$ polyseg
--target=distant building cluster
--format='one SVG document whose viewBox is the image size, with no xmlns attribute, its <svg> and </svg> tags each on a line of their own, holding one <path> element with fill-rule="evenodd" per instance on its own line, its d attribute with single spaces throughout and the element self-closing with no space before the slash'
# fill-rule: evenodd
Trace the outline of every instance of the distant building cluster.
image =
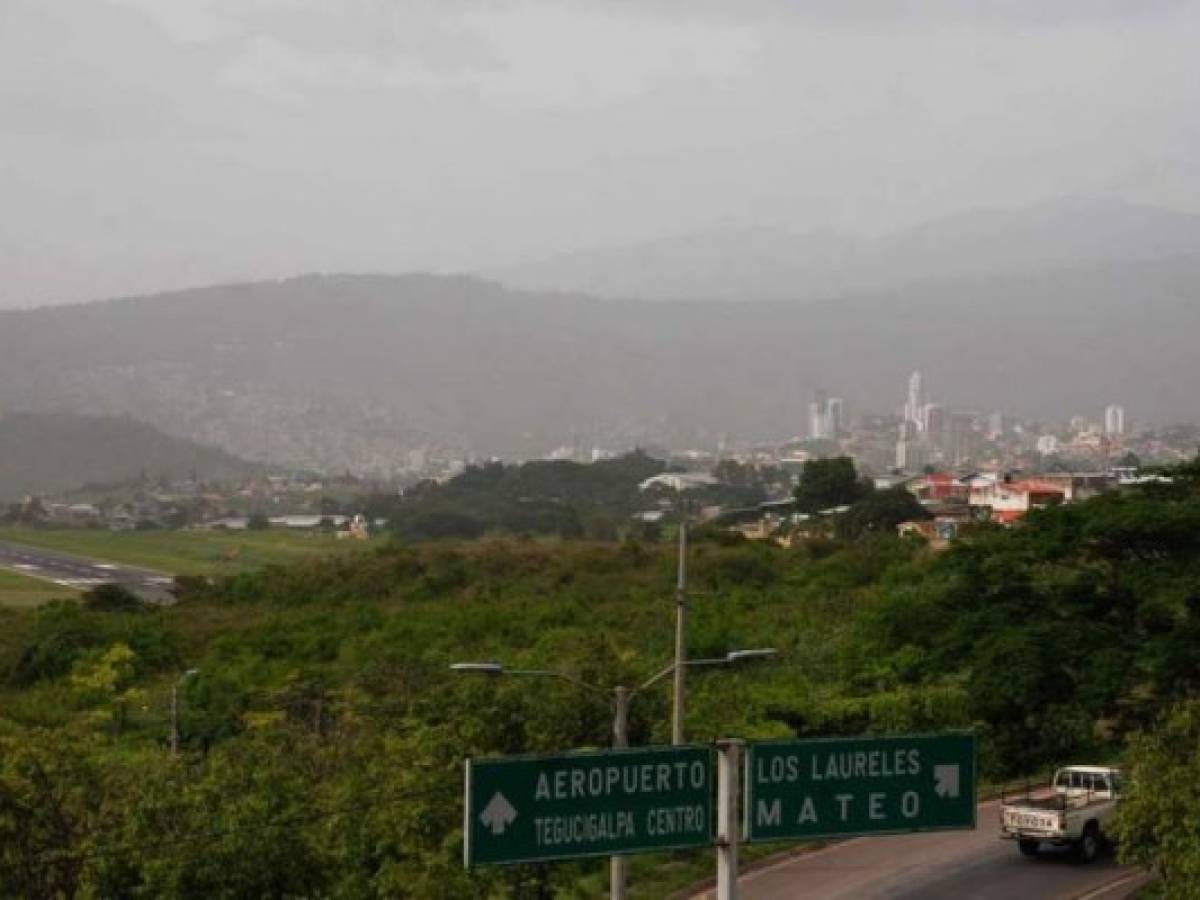
<svg viewBox="0 0 1200 900">
<path fill-rule="evenodd" d="M 1094 415 L 1078 415 L 1056 422 L 1017 417 L 998 410 L 983 412 L 946 402 L 934 394 L 924 371 L 912 371 L 902 388 L 903 402 L 890 412 L 861 412 L 850 418 L 845 400 L 822 389 L 810 394 L 798 436 L 777 442 L 745 444 L 721 435 L 711 449 L 680 449 L 666 454 L 675 467 L 691 473 L 711 472 L 723 461 L 781 473 L 782 482 L 774 484 L 764 503 L 747 510 L 711 510 L 712 515 L 737 515 L 736 528 L 749 537 L 778 537 L 789 527 L 806 527 L 789 504 L 791 488 L 808 460 L 838 455 L 851 457 L 860 472 L 875 479 L 877 487 L 905 486 L 933 516 L 929 520 L 904 524 L 938 543 L 950 540 L 964 523 L 986 521 L 1009 525 L 1034 509 L 1064 503 L 1140 482 L 1139 468 L 1146 464 L 1167 465 L 1194 458 L 1200 445 L 1200 425 L 1157 429 L 1132 427 L 1125 405 L 1112 402 L 1098 407 Z M 678 474 L 671 475 L 671 489 L 691 489 Z"/>
<path fill-rule="evenodd" d="M 940 404 L 930 401 L 925 391 L 922 375 L 918 370 L 909 377 L 907 398 L 899 426 L 895 452 L 895 468 L 901 471 L 915 472 L 933 464 L 967 465 L 975 454 L 978 433 L 977 423 L 978 415 L 972 412 L 948 411 Z M 1002 430 L 1002 420 L 988 417 L 987 432 Z"/>
<path fill-rule="evenodd" d="M 809 406 L 809 422 L 808 433 L 812 440 L 827 440 L 835 438 L 844 432 L 846 423 L 844 401 L 837 397 L 828 397 L 824 391 L 817 391 Z"/>
</svg>

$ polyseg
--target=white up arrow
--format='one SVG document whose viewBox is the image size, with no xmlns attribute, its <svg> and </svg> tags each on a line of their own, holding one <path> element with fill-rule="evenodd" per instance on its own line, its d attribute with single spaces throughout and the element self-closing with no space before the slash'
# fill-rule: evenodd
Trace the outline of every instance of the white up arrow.
<svg viewBox="0 0 1200 900">
<path fill-rule="evenodd" d="M 508 826 L 517 816 L 517 812 L 505 796 L 501 792 L 496 792 L 480 814 L 479 819 L 484 826 L 490 829 L 493 835 L 498 836 L 502 835 Z"/>
</svg>

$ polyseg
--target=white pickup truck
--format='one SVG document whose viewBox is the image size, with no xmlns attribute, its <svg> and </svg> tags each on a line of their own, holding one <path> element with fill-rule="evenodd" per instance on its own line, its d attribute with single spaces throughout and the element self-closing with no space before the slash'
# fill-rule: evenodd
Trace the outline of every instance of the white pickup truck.
<svg viewBox="0 0 1200 900">
<path fill-rule="evenodd" d="M 1091 861 L 1097 856 L 1106 840 L 1106 830 L 1111 822 L 1121 798 L 1122 786 L 1120 769 L 1092 766 L 1071 766 L 1056 771 L 1051 788 L 1044 796 L 1036 796 L 1028 790 L 1019 797 L 1002 796 L 1000 817 L 1001 837 L 1016 840 L 1021 853 L 1030 856 L 1035 855 L 1042 843 L 1072 846 L 1083 861 Z"/>
</svg>

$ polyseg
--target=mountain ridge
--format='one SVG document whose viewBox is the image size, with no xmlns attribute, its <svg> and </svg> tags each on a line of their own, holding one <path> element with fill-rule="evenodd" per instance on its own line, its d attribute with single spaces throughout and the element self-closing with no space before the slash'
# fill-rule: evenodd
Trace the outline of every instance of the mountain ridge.
<svg viewBox="0 0 1200 900">
<path fill-rule="evenodd" d="M 578 294 L 517 292 L 473 277 L 323 275 L 0 314 L 0 410 L 52 410 L 136 416 L 168 433 L 224 448 L 246 459 L 317 469 L 389 474 L 411 453 L 528 458 L 570 443 L 620 450 L 639 445 L 714 446 L 724 437 L 776 441 L 804 431 L 807 402 L 818 387 L 845 398 L 851 410 L 887 410 L 901 403 L 908 372 L 922 368 L 936 400 L 955 407 L 1058 419 L 1119 401 L 1140 422 L 1200 420 L 1200 380 L 1190 336 L 1200 332 L 1200 257 L 1136 263 L 1120 262 L 995 277 L 926 282 L 895 289 L 859 292 L 812 302 L 643 301 L 593 298 Z"/>
<path fill-rule="evenodd" d="M 222 450 L 165 434 L 152 426 L 128 417 L 105 417 L 60 413 L 14 413 L 0 416 L 0 500 L 12 501 L 26 494 L 43 494 L 75 489 L 89 483 L 115 483 L 142 477 L 178 479 L 195 476 L 202 480 L 217 480 L 250 473 L 254 467 Z"/>
<path fill-rule="evenodd" d="M 849 292 L 894 287 L 921 281 L 1004 274 L 1101 263 L 1109 260 L 1142 261 L 1200 253 L 1200 214 L 1103 198 L 1070 197 L 1023 207 L 979 209 L 952 214 L 871 238 L 829 231 L 793 232 L 782 229 L 746 228 L 713 229 L 620 246 L 583 250 L 485 271 L 484 275 L 516 289 L 578 291 L 601 296 L 645 299 L 796 300 L 810 301 Z"/>
</svg>

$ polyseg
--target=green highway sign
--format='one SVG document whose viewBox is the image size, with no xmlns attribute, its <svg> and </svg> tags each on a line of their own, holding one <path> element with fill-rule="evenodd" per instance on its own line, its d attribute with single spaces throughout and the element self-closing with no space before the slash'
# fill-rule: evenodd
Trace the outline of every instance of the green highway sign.
<svg viewBox="0 0 1200 900">
<path fill-rule="evenodd" d="M 928 735 L 824 739 L 751 744 L 745 757 L 744 808 L 746 840 L 751 842 L 883 833 L 974 828 L 976 816 L 975 781 L 975 741 L 973 733 L 957 732 Z"/>
<path fill-rule="evenodd" d="M 465 865 L 522 863 L 589 856 L 621 854 L 710 845 L 713 831 L 713 765 L 711 748 L 689 746 L 605 751 L 556 756 L 466 760 L 464 853 Z"/>
</svg>

